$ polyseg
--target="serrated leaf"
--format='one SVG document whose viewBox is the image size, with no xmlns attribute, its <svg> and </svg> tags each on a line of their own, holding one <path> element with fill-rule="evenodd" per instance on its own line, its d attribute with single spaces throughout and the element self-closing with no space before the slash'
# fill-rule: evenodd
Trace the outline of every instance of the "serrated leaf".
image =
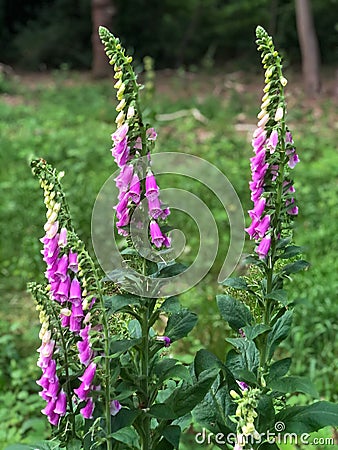
<svg viewBox="0 0 338 450">
<path fill-rule="evenodd" d="M 137 450 L 140 449 L 139 441 L 139 437 L 136 431 L 133 427 L 125 427 L 111 434 L 111 437 L 118 441 L 118 442 L 122 442 L 124 444 L 129 448 L 133 450 Z"/>
<path fill-rule="evenodd" d="M 216 296 L 218 308 L 223 319 L 227 321 L 232 329 L 238 331 L 238 329 L 250 324 L 252 320 L 252 316 L 250 310 L 245 304 L 238 300 L 228 295 L 221 294 Z"/>
<path fill-rule="evenodd" d="M 241 277 L 234 277 L 232 278 L 228 278 L 221 283 L 223 286 L 227 286 L 235 289 L 242 290 L 247 290 L 249 289 L 245 280 Z"/>
<path fill-rule="evenodd" d="M 276 415 L 276 422 L 279 421 L 283 422 L 285 426 L 285 432 L 298 434 L 307 433 L 311 433 L 327 426 L 338 427 L 338 405 L 330 402 L 320 401 L 308 406 L 296 406 L 285 408 Z"/>
<path fill-rule="evenodd" d="M 286 339 L 289 334 L 291 326 L 292 320 L 292 310 L 287 310 L 276 322 L 273 327 L 271 331 L 268 335 L 267 343 L 268 353 L 268 358 L 271 358 L 273 355 L 275 350 L 279 344 L 281 342 Z"/>
<path fill-rule="evenodd" d="M 299 246 L 292 245 L 285 248 L 283 253 L 278 257 L 281 259 L 288 259 L 298 255 L 302 252 L 302 248 Z"/>
<path fill-rule="evenodd" d="M 132 347 L 140 343 L 142 339 L 122 339 L 124 340 L 120 340 L 112 341 L 110 345 L 110 354 L 111 356 L 115 356 L 125 352 Z"/>
<path fill-rule="evenodd" d="M 270 367 L 269 372 L 267 378 L 267 386 L 268 384 L 268 387 L 270 382 L 282 377 L 285 376 L 288 372 L 290 368 L 292 362 L 291 358 L 284 358 L 284 359 L 274 362 Z"/>
<path fill-rule="evenodd" d="M 249 325 L 242 328 L 244 332 L 247 339 L 252 340 L 253 340 L 260 335 L 264 333 L 265 333 L 271 329 L 268 325 L 264 324 L 257 324 L 253 326 L 251 326 Z"/>
<path fill-rule="evenodd" d="M 121 310 L 125 307 L 131 305 L 139 305 L 140 301 L 139 297 L 132 295 L 113 295 L 115 296 L 105 297 L 104 300 L 105 306 L 108 310 L 108 314 L 112 314 Z"/>
<path fill-rule="evenodd" d="M 194 361 L 194 370 L 197 377 L 198 378 L 201 373 L 206 370 L 212 368 L 220 367 L 222 366 L 222 362 L 212 353 L 204 349 L 200 349 L 196 354 Z"/>
<path fill-rule="evenodd" d="M 290 376 L 272 380 L 269 382 L 268 387 L 273 390 L 283 393 L 302 393 L 311 395 L 313 397 L 318 397 L 318 393 L 312 382 L 308 378 L 304 377 L 293 376 Z"/>
<path fill-rule="evenodd" d="M 180 263 L 175 263 L 166 266 L 159 271 L 156 276 L 159 278 L 170 278 L 180 274 L 187 270 L 187 266 L 184 265 Z"/>
<path fill-rule="evenodd" d="M 277 289 L 272 291 L 264 297 L 267 299 L 270 299 L 275 300 L 283 304 L 283 305 L 287 305 L 288 302 L 287 293 L 285 290 L 281 289 Z"/>
<path fill-rule="evenodd" d="M 173 297 L 168 297 L 162 304 L 160 309 L 165 312 L 168 313 L 174 313 L 178 312 L 182 308 L 180 304 L 179 300 L 177 296 L 171 296 Z"/>
<path fill-rule="evenodd" d="M 191 312 L 187 309 L 181 309 L 181 310 L 173 314 L 169 317 L 165 331 L 165 335 L 171 339 L 171 341 L 176 341 L 186 336 L 194 327 L 197 321 L 197 315 Z"/>
<path fill-rule="evenodd" d="M 288 274 L 295 273 L 300 272 L 298 271 L 304 270 L 308 268 L 310 264 L 307 261 L 303 260 L 299 260 L 292 263 L 288 264 L 282 268 L 282 273 Z"/>
</svg>

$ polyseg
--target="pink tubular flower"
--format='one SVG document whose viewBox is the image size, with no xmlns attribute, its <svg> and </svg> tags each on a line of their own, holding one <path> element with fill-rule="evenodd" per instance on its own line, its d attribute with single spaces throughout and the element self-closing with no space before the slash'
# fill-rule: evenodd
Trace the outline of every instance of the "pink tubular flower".
<svg viewBox="0 0 338 450">
<path fill-rule="evenodd" d="M 72 272 L 77 273 L 78 271 L 78 257 L 77 253 L 74 253 L 70 251 L 68 257 L 68 267 Z"/>
<path fill-rule="evenodd" d="M 158 248 L 160 248 L 163 244 L 165 240 L 165 236 L 163 235 L 159 226 L 156 221 L 152 220 L 150 223 L 150 232 L 152 243 Z"/>
<path fill-rule="evenodd" d="M 90 419 L 94 416 L 92 416 L 95 406 L 92 398 L 88 398 L 87 402 L 86 400 L 86 406 L 81 409 L 80 410 L 81 415 L 86 419 Z"/>
<path fill-rule="evenodd" d="M 112 416 L 115 416 L 120 411 L 122 407 L 118 400 L 112 400 L 110 404 L 110 412 Z"/>
<path fill-rule="evenodd" d="M 171 339 L 169 337 L 165 336 L 157 336 L 156 339 L 158 341 L 164 342 L 163 343 L 165 347 L 169 347 L 171 344 Z"/>
<path fill-rule="evenodd" d="M 130 186 L 128 195 L 135 204 L 137 204 L 140 202 L 141 192 L 141 187 L 139 178 L 137 174 L 135 173 L 130 183 Z"/>
<path fill-rule="evenodd" d="M 271 242 L 271 236 L 265 236 L 260 242 L 258 246 L 255 250 L 261 259 L 264 259 L 267 255 L 270 248 Z"/>
<path fill-rule="evenodd" d="M 145 182 L 146 188 L 146 194 L 145 194 L 148 200 L 152 201 L 159 197 L 159 188 L 157 184 L 156 180 L 152 172 L 149 170 L 146 177 L 146 184 Z"/>
</svg>

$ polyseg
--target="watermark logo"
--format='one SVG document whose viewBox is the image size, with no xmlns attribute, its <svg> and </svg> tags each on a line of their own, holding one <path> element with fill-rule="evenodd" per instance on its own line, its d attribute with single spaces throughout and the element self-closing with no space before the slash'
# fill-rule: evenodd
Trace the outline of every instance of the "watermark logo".
<svg viewBox="0 0 338 450">
<path fill-rule="evenodd" d="M 308 433 L 304 433 L 300 434 L 285 432 L 286 427 L 284 422 L 279 421 L 274 424 L 274 430 L 269 431 L 262 433 L 258 433 L 246 435 L 233 433 L 226 434 L 220 433 L 215 434 L 208 431 L 204 428 L 195 435 L 195 442 L 200 445 L 209 445 L 214 443 L 220 445 L 228 445 L 235 446 L 237 443 L 237 448 L 248 448 L 253 445 L 265 442 L 269 444 L 290 444 L 298 446 L 299 445 L 335 445 L 334 438 L 332 437 L 313 437 Z"/>
<path fill-rule="evenodd" d="M 120 283 L 127 292 L 146 297 L 167 297 L 179 294 L 191 288 L 203 279 L 214 263 L 219 245 L 218 229 L 213 213 L 205 202 L 189 190 L 170 188 L 161 190 L 161 200 L 172 210 L 179 210 L 190 216 L 196 224 L 199 232 L 199 250 L 192 264 L 180 274 L 161 278 L 145 276 L 128 266 L 127 259 L 121 253 L 114 234 L 114 212 L 113 207 L 117 201 L 117 190 L 114 180 L 119 173 L 117 172 L 110 176 L 102 187 L 95 202 L 92 215 L 92 242 L 97 259 L 107 276 L 116 283 Z M 189 154 L 169 153 L 152 154 L 152 171 L 156 176 L 164 174 L 177 175 L 196 180 L 206 186 L 218 198 L 227 214 L 230 230 L 230 241 L 218 279 L 220 283 L 233 272 L 241 257 L 244 241 L 244 216 L 242 206 L 235 190 L 226 176 L 215 166 L 203 159 Z M 181 230 L 173 229 L 170 234 L 172 244 L 169 249 L 158 251 L 150 245 L 148 233 L 149 218 L 147 216 L 147 206 L 143 200 L 134 211 L 130 223 L 130 236 L 137 252 L 144 258 L 164 266 L 178 257 L 189 243 L 189 236 L 184 236 Z M 147 157 L 139 158 L 138 164 L 147 168 Z"/>
</svg>

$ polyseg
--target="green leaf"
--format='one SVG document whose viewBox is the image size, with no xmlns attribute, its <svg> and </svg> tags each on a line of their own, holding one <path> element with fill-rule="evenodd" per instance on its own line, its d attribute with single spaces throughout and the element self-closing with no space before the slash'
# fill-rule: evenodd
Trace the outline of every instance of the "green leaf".
<svg viewBox="0 0 338 450">
<path fill-rule="evenodd" d="M 112 437 L 116 440 L 123 443 L 124 444 L 129 448 L 135 450 L 140 449 L 139 441 L 139 437 L 136 431 L 133 427 L 125 427 L 111 434 L 111 438 Z"/>
<path fill-rule="evenodd" d="M 131 348 L 132 347 L 140 343 L 142 339 L 122 339 L 124 340 L 120 340 L 112 341 L 110 347 L 110 355 L 113 356 L 120 355 L 120 354 L 125 352 Z"/>
<path fill-rule="evenodd" d="M 312 383 L 308 378 L 304 377 L 293 376 L 289 376 L 270 381 L 268 385 L 269 388 L 282 393 L 293 393 L 298 392 L 311 395 L 313 397 L 318 397 L 318 393 L 316 389 Z"/>
<path fill-rule="evenodd" d="M 187 268 L 188 267 L 180 263 L 175 263 L 165 266 L 164 268 L 160 269 L 157 275 L 158 278 L 170 278 L 180 274 L 180 273 L 184 272 Z"/>
<path fill-rule="evenodd" d="M 187 309 L 181 309 L 181 310 L 173 314 L 169 317 L 165 331 L 165 335 L 169 337 L 172 341 L 176 341 L 184 337 L 192 330 L 195 325 L 197 321 L 197 315 L 191 312 Z"/>
<path fill-rule="evenodd" d="M 226 340 L 236 347 L 240 352 L 239 357 L 240 355 L 240 360 L 237 360 L 237 364 L 241 364 L 241 369 L 245 369 L 251 372 L 255 373 L 259 364 L 259 353 L 257 348 L 254 342 L 241 338 L 227 338 Z"/>
<path fill-rule="evenodd" d="M 291 326 L 292 320 L 292 310 L 288 310 L 277 320 L 268 336 L 267 343 L 268 354 L 268 358 L 271 358 L 273 355 L 275 350 L 279 344 L 281 342 L 286 339 L 289 334 Z"/>
<path fill-rule="evenodd" d="M 175 414 L 175 418 L 182 416 L 186 414 L 191 411 L 205 396 L 210 388 L 216 377 L 220 369 L 213 368 L 205 371 L 200 374 L 200 378 L 194 385 L 190 385 L 184 382 L 174 390 L 174 391 L 167 400 L 166 403 L 169 407 Z"/>
<path fill-rule="evenodd" d="M 267 378 L 267 384 L 268 386 L 270 382 L 282 377 L 287 374 L 290 368 L 292 362 L 291 358 L 285 358 L 283 359 L 275 362 L 270 366 L 269 371 Z"/>
<path fill-rule="evenodd" d="M 277 289 L 275 290 L 274 290 L 265 296 L 266 299 L 270 299 L 275 300 L 285 305 L 288 303 L 287 293 L 285 290 L 281 289 Z"/>
<path fill-rule="evenodd" d="M 299 246 L 292 245 L 285 248 L 284 252 L 279 256 L 279 258 L 284 259 L 288 259 L 293 257 L 296 256 L 302 252 L 302 248 Z"/>
<path fill-rule="evenodd" d="M 242 381 L 252 384 L 257 384 L 257 379 L 254 373 L 246 369 L 239 369 L 237 373 L 239 380 Z"/>
<path fill-rule="evenodd" d="M 121 310 L 125 307 L 129 305 L 140 305 L 140 301 L 139 297 L 130 294 L 130 295 L 125 294 L 123 295 L 116 295 L 108 297 L 104 297 L 104 300 L 105 306 L 108 310 L 108 314 L 112 314 Z"/>
<path fill-rule="evenodd" d="M 243 330 L 247 339 L 252 340 L 253 340 L 260 335 L 267 332 L 271 329 L 268 325 L 264 324 L 257 324 L 253 326 L 248 325 L 248 326 L 243 327 Z"/>
<path fill-rule="evenodd" d="M 171 296 L 173 297 L 168 297 L 162 304 L 160 309 L 165 312 L 168 313 L 175 313 L 179 311 L 182 308 L 180 304 L 179 300 L 177 296 Z"/>
<path fill-rule="evenodd" d="M 310 433 L 327 426 L 338 427 L 338 404 L 324 401 L 320 401 L 308 406 L 296 406 L 285 408 L 276 415 L 276 422 L 279 421 L 283 422 L 285 426 L 285 432 L 291 433 L 293 432 L 297 434 Z"/>
<path fill-rule="evenodd" d="M 194 361 L 194 370 L 197 377 L 198 378 L 201 373 L 207 369 L 221 367 L 222 363 L 215 355 L 208 351 L 204 349 L 200 349 L 196 354 Z"/>
<path fill-rule="evenodd" d="M 260 397 L 258 402 L 257 409 L 258 416 L 257 421 L 257 430 L 261 433 L 265 432 L 272 427 L 275 423 L 275 412 L 272 399 L 269 395 L 264 395 Z"/>
<path fill-rule="evenodd" d="M 245 304 L 238 300 L 228 295 L 216 295 L 217 303 L 222 318 L 228 322 L 231 328 L 237 331 L 241 328 L 251 323 L 252 319 L 251 313 L 249 309 Z"/>
<path fill-rule="evenodd" d="M 280 450 L 280 447 L 275 443 L 263 442 L 265 443 L 260 444 L 258 448 L 258 450 Z"/>
<path fill-rule="evenodd" d="M 159 403 L 152 406 L 149 411 L 149 414 L 160 420 L 164 419 L 166 420 L 170 420 L 175 418 L 178 417 L 172 408 L 165 403 Z"/>
<path fill-rule="evenodd" d="M 224 286 L 232 287 L 232 288 L 240 290 L 249 290 L 248 286 L 245 280 L 241 277 L 234 277 L 232 278 L 228 278 L 221 283 Z"/>
<path fill-rule="evenodd" d="M 168 369 L 168 371 L 163 374 L 160 379 L 160 383 L 167 379 L 178 378 L 179 378 L 185 381 L 190 384 L 193 384 L 192 377 L 189 371 L 186 367 L 179 363 Z"/>
<path fill-rule="evenodd" d="M 179 426 L 175 425 L 169 425 L 163 430 L 162 434 L 165 439 L 172 445 L 174 449 L 178 449 L 179 447 L 179 439 L 180 441 L 181 430 Z"/>
<path fill-rule="evenodd" d="M 292 273 L 296 273 L 302 270 L 303 270 L 307 269 L 310 265 L 307 261 L 303 260 L 299 260 L 292 263 L 288 264 L 282 268 L 282 273 L 283 273 L 287 275 Z"/>
<path fill-rule="evenodd" d="M 141 412 L 140 410 L 131 410 L 124 408 L 122 408 L 118 413 L 116 416 L 112 416 L 111 419 L 112 433 L 114 433 L 121 429 L 128 427 L 130 427 L 136 418 Z"/>
</svg>

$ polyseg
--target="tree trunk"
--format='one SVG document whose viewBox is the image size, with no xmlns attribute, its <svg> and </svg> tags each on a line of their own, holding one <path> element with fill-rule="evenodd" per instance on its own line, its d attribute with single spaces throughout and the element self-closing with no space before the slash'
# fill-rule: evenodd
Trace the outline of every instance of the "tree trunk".
<svg viewBox="0 0 338 450">
<path fill-rule="evenodd" d="M 303 79 L 306 91 L 310 95 L 314 95 L 320 92 L 320 59 L 318 42 L 315 29 L 311 7 L 310 0 L 296 0 L 296 15 L 298 36 L 302 59 L 302 65 Z"/>
<path fill-rule="evenodd" d="M 99 26 L 104 26 L 108 28 L 112 28 L 112 19 L 116 12 L 111 0 L 91 0 L 92 10 L 92 75 L 96 78 L 102 78 L 111 74 L 111 69 L 104 51 L 104 47 L 99 39 L 98 30 Z"/>
</svg>

